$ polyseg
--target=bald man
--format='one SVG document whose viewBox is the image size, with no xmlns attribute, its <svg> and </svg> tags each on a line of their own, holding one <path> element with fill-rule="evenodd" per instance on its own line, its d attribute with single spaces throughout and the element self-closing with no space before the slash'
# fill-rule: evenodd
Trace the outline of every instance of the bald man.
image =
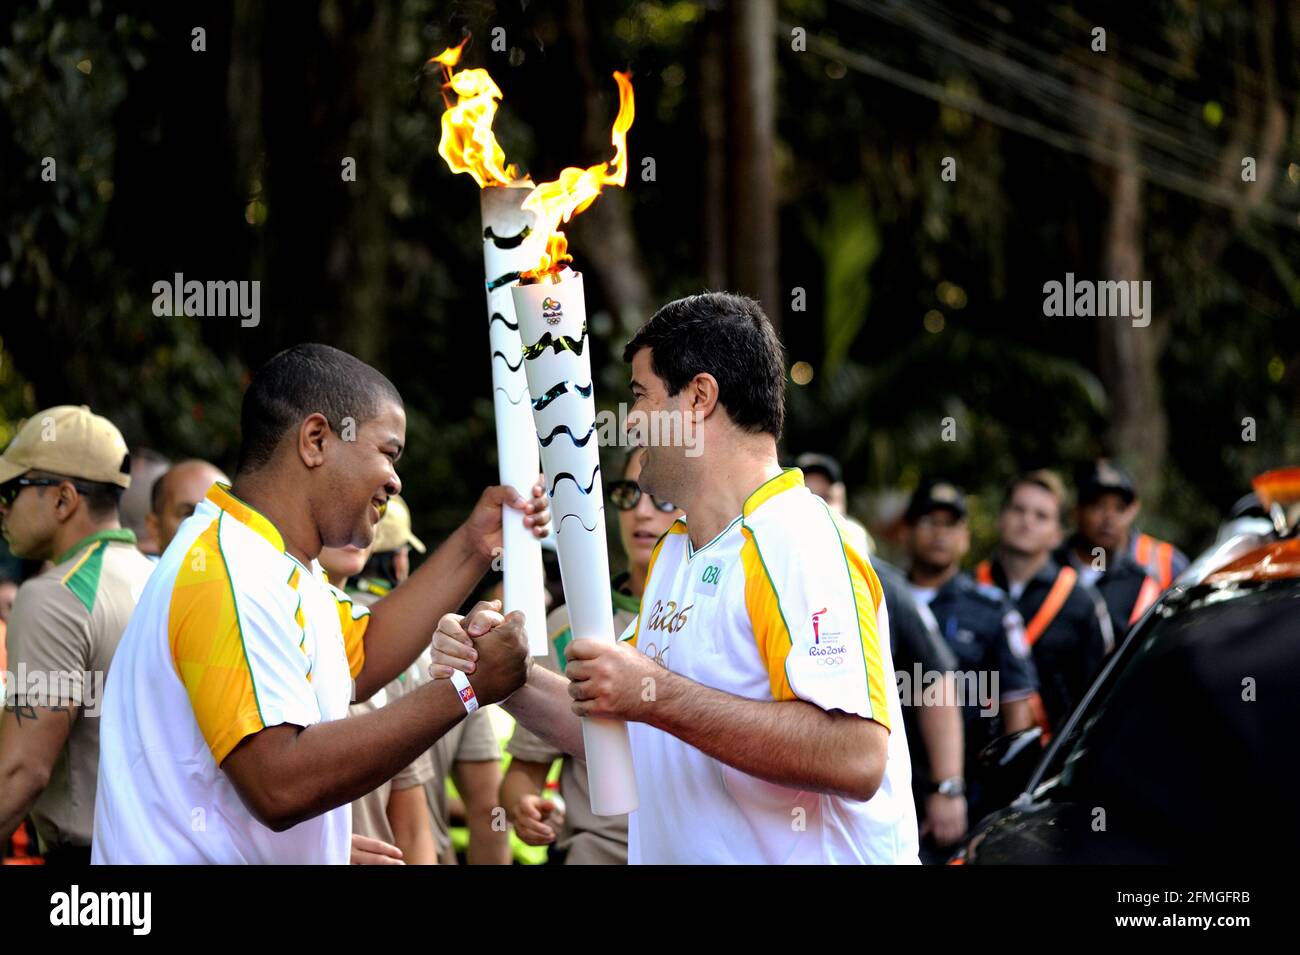
<svg viewBox="0 0 1300 955">
<path fill-rule="evenodd" d="M 151 495 L 151 511 L 146 518 L 147 527 L 156 540 L 158 553 L 164 552 L 182 522 L 193 513 L 197 504 L 204 499 L 207 491 L 214 482 L 230 483 L 230 479 L 218 468 L 206 461 L 198 459 L 188 459 L 173 466 L 154 482 Z"/>
</svg>

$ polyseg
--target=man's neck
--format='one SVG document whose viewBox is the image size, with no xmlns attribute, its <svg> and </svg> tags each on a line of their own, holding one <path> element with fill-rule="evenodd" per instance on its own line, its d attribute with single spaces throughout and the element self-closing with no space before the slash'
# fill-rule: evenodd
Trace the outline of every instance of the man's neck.
<svg viewBox="0 0 1300 955">
<path fill-rule="evenodd" d="M 1024 584 L 1033 578 L 1045 565 L 1051 556 L 1047 551 L 1031 554 L 1011 550 L 1004 547 L 999 549 L 998 560 L 1009 584 Z"/>
<path fill-rule="evenodd" d="M 938 590 L 959 573 L 959 567 L 956 563 L 941 569 L 936 569 L 914 564 L 909 571 L 908 578 L 915 587 Z"/>
<path fill-rule="evenodd" d="M 711 541 L 740 515 L 749 496 L 766 482 L 782 473 L 773 442 L 768 441 L 757 447 L 742 449 L 727 457 L 711 459 L 707 467 L 701 469 L 701 477 L 695 491 L 683 505 L 686 511 L 689 535 L 692 546 L 698 549 Z"/>
<path fill-rule="evenodd" d="M 1080 536 L 1075 538 L 1071 549 L 1080 564 L 1089 565 L 1094 561 L 1096 545 L 1091 544 Z M 1105 551 L 1105 558 L 1108 563 L 1115 551 Z M 1125 548 L 1120 548 L 1118 552 L 1123 553 Z"/>
<path fill-rule="evenodd" d="M 285 551 L 305 565 L 309 565 L 318 556 L 322 545 L 319 534 L 309 516 L 301 509 L 294 510 L 292 503 L 286 502 L 285 496 L 275 494 L 271 488 L 289 486 L 276 480 L 274 476 L 257 472 L 251 475 L 236 475 L 231 488 L 232 493 L 267 518 L 284 539 Z M 291 502 L 300 502 L 302 498 L 292 497 Z"/>
<path fill-rule="evenodd" d="M 111 517 L 100 519 L 86 519 L 70 521 L 62 526 L 52 541 L 52 552 L 48 558 L 54 560 L 62 556 L 86 538 L 101 531 L 121 529 L 118 516 L 115 512 Z"/>
</svg>

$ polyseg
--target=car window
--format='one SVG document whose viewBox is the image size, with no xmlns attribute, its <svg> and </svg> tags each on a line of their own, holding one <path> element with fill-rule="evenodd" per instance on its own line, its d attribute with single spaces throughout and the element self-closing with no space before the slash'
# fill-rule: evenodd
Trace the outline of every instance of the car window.
<svg viewBox="0 0 1300 955">
<path fill-rule="evenodd" d="M 1172 838 L 1205 831 L 1205 820 L 1247 800 L 1293 799 L 1300 776 L 1300 582 L 1288 582 L 1245 588 L 1205 588 L 1193 592 L 1135 637 L 1067 739 L 1063 739 L 1045 776 L 1059 776 L 1053 799 L 1085 800 L 1122 828 L 1164 833 Z M 1283 824 L 1297 830 L 1300 824 L 1289 817 Z"/>
</svg>

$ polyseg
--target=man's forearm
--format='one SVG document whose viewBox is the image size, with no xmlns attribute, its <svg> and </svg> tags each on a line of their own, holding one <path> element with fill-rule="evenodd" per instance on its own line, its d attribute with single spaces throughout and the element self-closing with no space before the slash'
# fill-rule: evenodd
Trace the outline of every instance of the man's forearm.
<svg viewBox="0 0 1300 955">
<path fill-rule="evenodd" d="M 365 635 L 365 664 L 357 679 L 357 700 L 367 699 L 408 667 L 428 645 L 440 618 L 446 613 L 456 612 L 469 596 L 487 570 L 488 562 L 473 544 L 463 526 L 446 539 L 410 578 L 372 606 L 370 622 Z"/>
<path fill-rule="evenodd" d="M 17 829 L 30 810 L 36 799 L 44 789 L 47 780 L 40 779 L 21 765 L 0 769 L 0 843 L 7 841 Z"/>
<path fill-rule="evenodd" d="M 530 670 L 527 682 L 504 703 L 503 707 L 528 729 L 561 751 L 578 758 L 586 758 L 581 721 L 572 711 L 572 700 L 568 693 L 569 679 L 535 664 Z"/>
<path fill-rule="evenodd" d="M 1004 733 L 1008 735 L 1033 726 L 1035 721 L 1029 699 L 1019 699 L 1014 701 L 1001 703 Z"/>
<path fill-rule="evenodd" d="M 864 800 L 872 797 L 883 775 L 888 730 L 876 723 L 854 715 L 828 712 L 803 701 L 756 701 L 721 692 L 667 671 L 660 683 L 657 700 L 648 705 L 644 720 L 740 771 L 779 785 Z M 872 740 L 879 733 L 884 740 Z"/>
<path fill-rule="evenodd" d="M 221 764 L 253 812 L 268 826 L 279 831 L 364 796 L 400 772 L 466 716 L 466 711 L 450 681 L 434 681 L 373 712 L 317 724 L 300 730 L 290 726 L 274 726 L 242 742 Z M 257 740 L 265 734 L 275 734 L 266 741 Z"/>
<path fill-rule="evenodd" d="M 539 795 L 544 789 L 549 769 L 548 765 L 524 760 L 513 757 L 502 781 L 498 797 L 502 806 L 510 813 L 525 795 Z"/>
<path fill-rule="evenodd" d="M 961 708 L 954 703 L 936 706 L 920 706 L 917 718 L 928 761 L 932 781 L 936 783 L 945 779 L 962 776 L 964 771 L 964 730 Z M 947 672 L 944 676 L 944 700 L 955 700 L 954 676 Z"/>
</svg>

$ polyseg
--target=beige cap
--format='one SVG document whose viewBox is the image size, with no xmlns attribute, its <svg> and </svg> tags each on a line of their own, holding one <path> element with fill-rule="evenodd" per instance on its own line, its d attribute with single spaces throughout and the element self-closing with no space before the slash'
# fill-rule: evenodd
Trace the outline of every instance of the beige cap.
<svg viewBox="0 0 1300 955">
<path fill-rule="evenodd" d="M 409 509 L 401 497 L 395 495 L 388 498 L 387 507 L 384 515 L 376 526 L 372 553 L 381 553 L 397 550 L 408 544 L 420 554 L 426 553 L 426 547 L 412 532 L 411 517 Z"/>
<path fill-rule="evenodd" d="M 128 488 L 130 484 L 128 448 L 119 430 L 107 419 L 94 414 L 87 406 L 64 405 L 46 409 L 32 416 L 19 431 L 0 457 L 0 484 L 33 470 L 47 471 L 58 475 Z"/>
</svg>

